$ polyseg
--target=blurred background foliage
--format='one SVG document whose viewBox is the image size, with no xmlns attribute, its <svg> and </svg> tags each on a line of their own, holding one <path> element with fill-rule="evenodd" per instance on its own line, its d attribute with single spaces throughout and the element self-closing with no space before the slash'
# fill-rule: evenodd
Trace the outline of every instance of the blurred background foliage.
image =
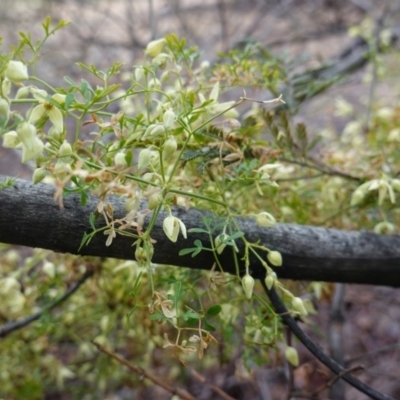
<svg viewBox="0 0 400 400">
<path fill-rule="evenodd" d="M 189 46 L 198 46 L 202 60 L 214 64 L 226 61 L 220 54 L 232 51 L 243 51 L 248 43 L 260 42 L 260 47 L 283 60 L 288 83 L 293 76 L 324 66 L 354 41 L 350 34 L 360 35 L 373 46 L 379 22 L 384 18 L 385 26 L 396 26 L 400 8 L 398 1 L 262 0 L 169 0 L 97 0 L 41 1 L 3 0 L 0 18 L 3 50 L 18 41 L 19 31 L 30 32 L 34 38 L 39 35 L 41 21 L 49 14 L 55 23 L 63 18 L 73 23 L 48 40 L 36 68 L 52 85 L 59 86 L 62 77 L 68 76 L 78 81 L 87 77 L 75 63 L 80 62 L 106 70 L 115 62 L 122 62 L 126 72 L 141 62 L 146 44 L 171 32 L 187 38 Z M 86 271 L 101 264 L 101 270 L 55 312 L 45 313 L 37 322 L 0 340 L 0 397 L 6 399 L 85 399 L 170 398 L 168 394 L 131 373 L 98 352 L 89 341 L 95 338 L 100 344 L 112 346 L 127 358 L 166 380 L 185 387 L 200 398 L 214 398 L 210 390 L 196 381 L 187 369 L 163 348 L 163 336 L 168 329 L 149 320 L 146 287 L 136 296 L 135 287 L 138 271 L 134 263 L 114 260 L 85 259 L 43 251 L 3 246 L 0 255 L 3 299 L 0 309 L 0 324 L 36 312 L 59 296 Z M 375 172 L 366 170 L 371 164 L 382 165 L 382 153 L 371 153 L 367 164 L 357 165 L 349 152 L 358 150 L 363 132 L 368 132 L 369 143 L 391 145 L 392 164 L 398 165 L 399 121 L 400 117 L 398 71 L 399 53 L 394 46 L 381 55 L 376 54 L 369 65 L 348 76 L 318 96 L 306 96 L 296 108 L 293 122 L 305 122 L 312 137 L 321 136 L 325 141 L 324 160 L 348 168 L 372 178 Z M 285 389 L 287 370 L 278 351 L 259 346 L 245 347 L 245 343 L 257 342 L 257 321 L 248 321 L 246 305 L 237 306 L 234 290 L 224 298 L 222 317 L 225 328 L 217 333 L 219 342 L 201 362 L 192 357 L 190 365 L 237 398 L 275 399 Z M 397 340 L 400 330 L 400 297 L 397 289 L 352 287 L 348 290 L 346 301 L 348 316 L 346 327 L 348 358 L 374 351 Z M 326 205 L 331 203 L 333 209 L 350 196 L 340 177 L 331 177 L 318 202 L 308 180 L 301 181 L 279 206 L 280 221 L 343 227 L 350 229 L 373 228 L 381 217 L 373 208 L 360 217 L 356 211 L 345 216 L 330 215 Z M 384 391 L 400 396 L 396 384 L 400 371 L 400 357 L 398 347 L 391 352 L 383 352 L 372 360 L 372 373 L 366 374 L 368 382 Z M 324 336 L 329 323 L 329 313 L 333 290 L 331 285 L 313 285 L 312 290 L 323 293 L 319 306 L 319 314 L 310 324 L 319 336 Z M 317 386 L 325 370 L 301 352 L 304 361 L 296 376 L 296 385 L 306 389 Z M 20 155 L 1 148 L 0 153 L 0 172 L 30 178 L 31 169 L 20 164 Z M 163 271 L 165 280 L 191 279 L 206 289 L 210 285 L 203 273 L 176 269 Z M 347 399 L 362 399 L 358 393 L 348 387 Z M 394 207 L 388 212 L 398 222 L 398 210 Z M 7 297 L 13 297 L 12 307 L 5 302 Z M 263 98 L 264 93 L 257 92 L 257 97 Z M 278 92 L 280 88 L 268 88 Z"/>
</svg>

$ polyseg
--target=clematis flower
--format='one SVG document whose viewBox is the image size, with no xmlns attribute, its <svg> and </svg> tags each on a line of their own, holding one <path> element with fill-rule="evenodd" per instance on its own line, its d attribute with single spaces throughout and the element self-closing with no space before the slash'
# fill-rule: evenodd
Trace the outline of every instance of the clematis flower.
<svg viewBox="0 0 400 400">
<path fill-rule="evenodd" d="M 54 103 L 47 100 L 48 95 L 46 91 L 37 89 L 31 89 L 33 96 L 38 100 L 39 104 L 33 109 L 31 113 L 29 122 L 34 123 L 44 116 L 47 116 L 54 126 L 56 130 L 60 133 L 63 131 L 63 116 L 61 111 Z M 58 93 L 50 97 L 55 103 L 61 104 L 65 102 L 65 95 L 59 94 Z"/>
<path fill-rule="evenodd" d="M 179 233 L 180 229 L 182 232 L 182 234 L 185 239 L 187 238 L 186 229 L 186 227 L 182 221 L 178 218 L 173 216 L 174 215 L 170 215 L 164 219 L 163 224 L 163 229 L 166 235 L 171 241 L 175 243 L 177 240 Z"/>
<path fill-rule="evenodd" d="M 18 126 L 16 131 L 18 139 L 21 141 L 15 148 L 22 148 L 22 163 L 38 157 L 42 153 L 44 145 L 42 141 L 37 137 L 36 132 L 36 127 L 30 123 L 24 122 Z"/>
<path fill-rule="evenodd" d="M 220 91 L 220 87 L 219 82 L 216 82 L 209 96 L 209 98 L 207 101 L 202 93 L 199 93 L 199 98 L 202 104 L 209 102 L 204 106 L 202 108 L 208 111 L 212 115 L 220 113 L 227 110 L 223 115 L 229 118 L 237 118 L 238 114 L 237 109 L 231 108 L 235 103 L 235 101 L 229 101 L 221 103 L 218 102 L 219 93 Z"/>
<path fill-rule="evenodd" d="M 271 227 L 275 225 L 276 224 L 276 220 L 275 219 L 270 213 L 266 212 L 260 212 L 260 213 L 256 215 L 256 221 L 259 226 L 264 227 Z"/>
</svg>

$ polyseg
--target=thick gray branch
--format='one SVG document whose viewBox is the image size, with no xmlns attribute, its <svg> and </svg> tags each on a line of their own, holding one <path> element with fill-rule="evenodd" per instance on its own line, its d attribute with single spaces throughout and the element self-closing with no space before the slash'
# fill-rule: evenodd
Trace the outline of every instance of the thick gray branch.
<svg viewBox="0 0 400 400">
<path fill-rule="evenodd" d="M 259 242 L 270 248 L 282 252 L 284 265 L 276 270 L 279 277 L 300 280 L 330 281 L 395 286 L 400 288 L 400 236 L 382 236 L 366 232 L 349 232 L 339 230 L 289 224 L 278 224 L 272 228 L 259 228 L 254 220 L 241 218 L 237 221 L 250 242 Z M 16 180 L 15 186 L 0 190 L 0 242 L 50 249 L 58 252 L 124 259 L 134 259 L 134 249 L 130 238 L 118 236 L 109 247 L 105 246 L 106 235 L 97 234 L 89 244 L 78 251 L 83 235 L 90 232 L 89 215 L 96 210 L 98 199 L 90 196 L 85 206 L 81 206 L 79 195 L 69 195 L 64 198 L 64 209 L 60 209 L 53 199 L 55 186 L 43 184 L 33 185 L 28 181 Z M 194 258 L 190 256 L 178 256 L 179 250 L 193 246 L 194 239 L 200 239 L 206 247 L 209 238 L 205 235 L 189 233 L 186 240 L 180 237 L 177 243 L 172 243 L 166 238 L 162 228 L 162 222 L 166 215 L 161 212 L 151 236 L 157 241 L 153 261 L 157 263 L 197 269 L 210 269 L 215 261 L 212 253 L 204 251 Z M 195 209 L 185 210 L 177 207 L 172 212 L 182 220 L 188 229 L 202 226 L 202 218 L 208 213 Z M 235 272 L 232 253 L 228 247 L 219 258 L 226 272 Z M 123 203 L 117 198 L 111 198 L 116 217 L 122 218 L 125 214 Z M 264 270 L 259 261 L 253 259 L 251 265 L 253 277 L 264 277 Z M 238 239 L 240 259 L 243 253 L 243 247 Z M 99 226 L 105 222 L 99 219 Z M 0 177 L 0 182 L 5 180 Z"/>
</svg>

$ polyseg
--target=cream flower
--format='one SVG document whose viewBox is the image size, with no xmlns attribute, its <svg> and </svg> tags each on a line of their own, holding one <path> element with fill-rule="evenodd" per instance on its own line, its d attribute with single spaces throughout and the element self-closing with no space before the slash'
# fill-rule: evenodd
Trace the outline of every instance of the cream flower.
<svg viewBox="0 0 400 400">
<path fill-rule="evenodd" d="M 146 46 L 145 54 L 151 57 L 155 57 L 159 54 L 160 54 L 163 49 L 165 45 L 166 41 L 163 37 L 162 39 L 155 40 L 148 43 L 147 48 Z"/>
<path fill-rule="evenodd" d="M 202 108 L 208 111 L 212 115 L 220 113 L 226 110 L 224 115 L 229 118 L 237 118 L 238 114 L 237 109 L 231 108 L 235 103 L 235 101 L 231 101 L 220 103 L 219 104 L 218 100 L 220 89 L 219 82 L 216 82 L 209 96 L 209 98 L 207 101 L 202 93 L 199 93 L 199 98 L 202 104 L 207 103 Z"/>
<path fill-rule="evenodd" d="M 247 299 L 251 299 L 253 291 L 254 285 L 255 285 L 255 281 L 253 277 L 247 273 L 243 276 L 242 281 L 242 285 Z"/>
<path fill-rule="evenodd" d="M 65 96 L 61 94 L 56 94 L 51 97 L 52 101 L 47 100 L 48 96 L 47 92 L 43 90 L 35 89 L 31 89 L 32 93 L 34 97 L 38 100 L 39 104 L 33 109 L 31 113 L 29 122 L 34 123 L 44 116 L 47 116 L 54 126 L 59 133 L 63 132 L 63 116 L 61 111 L 54 103 L 62 104 L 65 100 Z"/>
<path fill-rule="evenodd" d="M 44 146 L 42 141 L 37 137 L 36 132 L 36 127 L 28 122 L 24 122 L 18 126 L 16 131 L 18 139 L 21 141 L 16 148 L 22 148 L 22 163 L 38 157 L 42 153 Z"/>
<path fill-rule="evenodd" d="M 264 227 L 271 227 L 275 225 L 276 223 L 274 216 L 267 212 L 260 212 L 260 213 L 256 215 L 256 221 L 259 226 Z"/>
<path fill-rule="evenodd" d="M 9 61 L 8 65 L 5 71 L 5 77 L 11 81 L 15 83 L 19 83 L 29 78 L 27 66 L 23 63 L 20 61 L 16 61 L 12 60 L 10 61 Z"/>
<path fill-rule="evenodd" d="M 178 218 L 173 216 L 174 215 L 170 215 L 164 219 L 163 224 L 163 229 L 166 235 L 171 241 L 175 243 L 177 240 L 179 233 L 180 229 L 182 232 L 182 234 L 185 239 L 187 238 L 186 229 L 186 227 L 182 221 Z"/>
</svg>

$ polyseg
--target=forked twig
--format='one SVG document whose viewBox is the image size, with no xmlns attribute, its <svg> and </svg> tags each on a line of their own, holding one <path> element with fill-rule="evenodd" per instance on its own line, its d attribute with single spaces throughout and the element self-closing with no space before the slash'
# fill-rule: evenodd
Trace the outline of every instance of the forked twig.
<svg viewBox="0 0 400 400">
<path fill-rule="evenodd" d="M 207 386 L 208 387 L 222 398 L 226 400 L 235 400 L 234 398 L 229 395 L 217 386 L 213 384 L 208 382 L 207 379 L 196 371 L 192 369 L 191 372 L 194 377 L 201 383 Z"/>
<path fill-rule="evenodd" d="M 152 375 L 142 368 L 134 365 L 129 362 L 117 354 L 106 349 L 98 343 L 94 341 L 92 341 L 99 351 L 105 354 L 119 363 L 125 366 L 130 370 L 134 372 L 141 377 L 146 378 L 150 380 L 157 385 L 161 387 L 173 395 L 177 395 L 181 398 L 185 400 L 195 400 L 195 398 L 184 389 L 175 388 L 169 385 L 162 380 Z"/>
</svg>

